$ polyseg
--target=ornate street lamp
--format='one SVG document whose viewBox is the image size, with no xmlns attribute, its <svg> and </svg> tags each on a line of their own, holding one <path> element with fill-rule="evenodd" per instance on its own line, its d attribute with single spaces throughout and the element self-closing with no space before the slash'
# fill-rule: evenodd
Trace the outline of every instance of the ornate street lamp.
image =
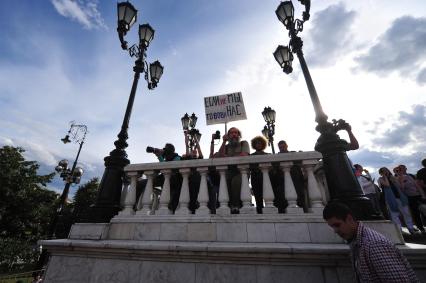
<svg viewBox="0 0 426 283">
<path fill-rule="evenodd" d="M 198 118 L 194 112 L 190 117 L 186 112 L 185 115 L 181 118 L 182 126 L 183 130 L 186 131 L 186 135 L 188 136 L 189 140 L 189 145 L 185 145 L 188 147 L 189 152 L 190 152 L 195 148 L 196 142 L 199 142 L 201 138 L 202 134 L 200 133 L 198 129 L 195 129 Z"/>
<path fill-rule="evenodd" d="M 61 216 L 69 193 L 70 186 L 73 184 L 79 184 L 83 173 L 83 168 L 77 166 L 78 159 L 87 133 L 87 125 L 78 125 L 71 121 L 71 125 L 67 135 L 61 140 L 64 144 L 68 143 L 72 141 L 79 144 L 79 148 L 75 159 L 71 168 L 68 167 L 69 162 L 65 159 L 61 160 L 55 168 L 55 170 L 65 182 L 65 186 L 62 193 L 52 222 L 49 229 L 49 238 L 55 238 L 56 229 L 57 229 L 58 220 Z"/>
<path fill-rule="evenodd" d="M 298 0 L 306 8 L 302 15 L 302 20 L 298 19 L 294 19 L 294 9 L 292 1 L 281 2 L 276 11 L 277 17 L 284 25 L 289 32 L 290 40 L 288 46 L 279 46 L 273 54 L 276 60 L 284 72 L 288 74 L 292 72 L 292 68 L 291 64 L 293 59 L 292 53 L 295 53 L 298 57 L 314 109 L 316 115 L 315 120 L 318 124 L 316 129 L 320 134 L 314 149 L 321 152 L 323 156 L 323 164 L 329 190 L 331 200 L 344 202 L 351 208 L 358 219 L 370 219 L 379 218 L 375 214 L 371 203 L 369 199 L 365 197 L 359 184 L 352 170 L 351 165 L 346 153 L 348 149 L 348 143 L 337 135 L 338 131 L 345 127 L 346 123 L 342 120 L 331 123 L 327 121 L 328 117 L 323 111 L 322 107 L 303 55 L 302 49 L 303 43 L 298 33 L 303 31 L 303 23 L 309 19 L 310 0 Z"/>
<path fill-rule="evenodd" d="M 268 106 L 263 109 L 265 110 L 261 112 L 266 123 L 266 124 L 263 130 L 262 129 L 262 133 L 268 140 L 268 142 L 271 147 L 273 155 L 274 153 L 275 155 L 274 143 L 274 139 L 273 137 L 275 133 L 275 127 L 274 123 L 275 123 L 276 112 Z"/>
<path fill-rule="evenodd" d="M 118 138 L 114 143 L 115 149 L 104 159 L 105 163 L 105 170 L 100 185 L 96 203 L 91 209 L 87 216 L 81 221 L 90 222 L 109 222 L 110 219 L 117 214 L 120 209 L 120 198 L 124 175 L 124 167 L 130 163 L 126 153 L 129 123 L 138 83 L 141 73 L 144 73 L 144 77 L 150 90 L 156 87 L 163 73 L 164 68 L 158 60 L 148 65 L 146 61 L 146 52 L 149 45 L 153 39 L 155 31 L 149 24 L 143 24 L 138 26 L 139 42 L 128 48 L 127 42 L 124 39 L 124 37 L 136 21 L 137 17 L 137 11 L 131 3 L 127 2 L 117 3 L 117 30 L 122 49 L 127 50 L 130 56 L 136 58 L 134 69 L 134 78 L 124 118 Z"/>
</svg>

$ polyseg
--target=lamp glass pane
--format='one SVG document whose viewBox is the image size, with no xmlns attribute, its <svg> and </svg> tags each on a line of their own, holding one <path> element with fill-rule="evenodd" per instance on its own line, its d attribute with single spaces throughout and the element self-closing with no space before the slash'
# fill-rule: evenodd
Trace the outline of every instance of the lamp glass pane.
<svg viewBox="0 0 426 283">
<path fill-rule="evenodd" d="M 281 45 L 277 47 L 277 48 L 273 54 L 276 60 L 279 64 L 281 66 L 282 66 L 284 62 L 284 58 L 282 53 L 283 51 L 284 46 Z"/>
<path fill-rule="evenodd" d="M 268 122 L 267 108 L 265 107 L 263 111 L 262 110 L 262 115 L 266 123 L 267 122 Z"/>
<path fill-rule="evenodd" d="M 292 19 L 294 15 L 294 7 L 291 1 L 285 1 L 284 3 L 283 1 L 283 6 L 284 12 L 286 17 L 285 18 L 287 19 L 291 18 Z"/>
<path fill-rule="evenodd" d="M 181 120 L 183 129 L 188 129 L 189 121 L 189 117 L 187 113 L 181 118 Z"/>
<path fill-rule="evenodd" d="M 191 127 L 195 127 L 196 125 L 197 119 L 198 119 L 196 115 L 195 114 L 194 112 L 191 116 L 190 121 L 190 125 Z"/>
<path fill-rule="evenodd" d="M 276 113 L 275 110 L 271 109 L 271 111 L 269 111 L 269 116 L 270 122 L 275 122 Z"/>
<path fill-rule="evenodd" d="M 126 2 L 122 4 L 126 4 L 125 7 L 124 17 L 124 21 L 129 25 L 129 29 L 131 26 L 136 20 L 136 15 L 137 11 L 130 3 Z"/>
<path fill-rule="evenodd" d="M 120 21 L 124 20 L 124 17 L 126 6 L 122 4 L 124 3 L 117 3 L 117 15 L 118 21 Z"/>
</svg>

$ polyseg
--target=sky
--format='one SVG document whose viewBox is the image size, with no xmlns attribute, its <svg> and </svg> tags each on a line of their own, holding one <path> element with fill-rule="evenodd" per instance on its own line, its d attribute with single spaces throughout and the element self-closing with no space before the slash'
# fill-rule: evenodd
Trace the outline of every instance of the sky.
<svg viewBox="0 0 426 283">
<path fill-rule="evenodd" d="M 125 37 L 130 45 L 137 42 L 137 24 L 149 23 L 156 31 L 147 53 L 147 62 L 159 60 L 164 67 L 164 73 L 156 89 L 148 90 L 146 82 L 140 79 L 130 121 L 127 153 L 131 163 L 156 162 L 155 155 L 144 152 L 147 146 L 162 148 L 166 142 L 174 143 L 178 153 L 184 153 L 184 139 L 180 119 L 185 113 L 198 115 L 197 127 L 203 135 L 200 142 L 204 155 L 208 157 L 211 134 L 217 130 L 224 132 L 224 125 L 206 125 L 203 97 L 241 91 L 248 120 L 231 122 L 227 125 L 240 128 L 244 139 L 249 140 L 259 134 L 265 124 L 261 113 L 267 105 L 277 112 L 275 140 L 286 139 L 290 150 L 312 151 L 319 134 L 315 130 L 314 111 L 299 63 L 295 57 L 292 75 L 283 73 L 272 54 L 278 45 L 288 45 L 288 33 L 275 14 L 279 0 L 145 0 L 135 0 L 131 3 L 138 9 L 138 21 Z M 40 173 L 51 173 L 61 158 L 73 161 L 79 144 L 63 144 L 60 140 L 68 131 L 70 121 L 86 125 L 89 130 L 78 163 L 84 168 L 83 183 L 94 177 L 101 177 L 104 170 L 103 159 L 114 147 L 123 119 L 132 83 L 134 59 L 121 49 L 116 30 L 116 0 L 98 0 L 5 0 L 0 11 L 0 139 L 0 146 L 7 145 L 24 147 L 26 159 L 35 160 L 40 164 Z M 421 166 L 420 161 L 426 157 L 426 52 L 426 2 L 422 0 L 393 1 L 383 0 L 350 1 L 319 0 L 311 2 L 311 17 L 300 34 L 304 43 L 303 51 L 323 108 L 329 119 L 343 119 L 350 123 L 361 149 L 347 153 L 353 163 L 361 163 L 373 173 L 381 166 L 392 168 L 399 164 L 406 164 L 410 172 L 416 172 Z M 48 187 L 59 192 L 63 189 L 63 182 L 57 175 Z M 300 18 L 303 8 L 298 1 L 294 1 L 295 15 Z M 348 139 L 346 132 L 339 132 L 342 138 Z"/>
</svg>

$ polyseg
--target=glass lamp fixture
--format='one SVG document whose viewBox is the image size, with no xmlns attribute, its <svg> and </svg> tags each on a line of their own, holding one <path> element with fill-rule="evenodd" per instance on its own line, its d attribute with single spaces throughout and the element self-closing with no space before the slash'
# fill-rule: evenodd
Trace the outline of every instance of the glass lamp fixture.
<svg viewBox="0 0 426 283">
<path fill-rule="evenodd" d="M 293 23 L 294 17 L 294 7 L 291 1 L 283 1 L 285 2 L 281 2 L 276 10 L 276 14 L 279 20 L 284 24 L 287 29 L 291 29 L 290 28 Z"/>
<path fill-rule="evenodd" d="M 196 115 L 194 114 L 196 113 L 193 113 L 190 118 L 190 124 L 189 124 L 191 128 L 194 128 L 196 125 L 197 119 L 198 119 Z"/>
<path fill-rule="evenodd" d="M 276 114 L 275 110 L 271 109 L 271 107 L 267 106 L 269 107 L 265 107 L 263 112 L 262 113 L 262 114 L 264 118 L 265 122 L 269 123 L 273 123 L 275 122 L 275 118 Z"/>
<path fill-rule="evenodd" d="M 181 118 L 182 126 L 183 130 L 188 130 L 189 126 L 189 123 L 190 119 L 188 114 L 186 112 L 185 115 Z"/>
<path fill-rule="evenodd" d="M 273 54 L 275 59 L 283 70 L 284 72 L 288 74 L 292 72 L 292 67 L 293 55 L 290 50 L 289 46 L 285 46 L 279 45 Z"/>
<path fill-rule="evenodd" d="M 140 44 L 144 47 L 148 47 L 154 36 L 154 29 L 148 24 L 141 24 L 143 25 L 139 25 L 139 34 Z"/>
<path fill-rule="evenodd" d="M 150 64 L 150 73 L 151 81 L 154 83 L 158 83 L 163 73 L 164 68 L 158 60 Z"/>
<path fill-rule="evenodd" d="M 136 21 L 137 19 L 137 11 L 131 3 L 127 2 L 120 2 L 122 3 L 117 3 L 117 12 L 118 26 L 119 32 L 121 32 L 125 35 L 127 32 Z"/>
</svg>

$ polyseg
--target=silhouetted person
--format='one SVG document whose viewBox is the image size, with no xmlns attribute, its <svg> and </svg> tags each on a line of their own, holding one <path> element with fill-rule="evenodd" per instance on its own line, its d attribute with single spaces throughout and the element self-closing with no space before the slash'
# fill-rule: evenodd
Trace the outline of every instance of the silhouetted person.
<svg viewBox="0 0 426 283">
<path fill-rule="evenodd" d="M 170 178 L 170 201 L 168 207 L 170 210 L 175 211 L 178 205 L 181 189 L 182 181 L 182 177 L 177 169 L 173 169 Z M 166 143 L 163 149 L 155 149 L 154 153 L 157 157 L 160 162 L 164 162 L 177 161 L 182 159 L 175 151 L 175 147 L 171 143 Z M 160 174 L 155 177 L 154 182 L 154 187 L 159 186 L 163 186 L 164 182 L 164 178 L 163 174 Z"/>
<path fill-rule="evenodd" d="M 297 197 L 297 205 L 302 208 L 307 209 L 305 197 L 305 189 L 306 185 L 305 181 L 305 177 L 303 173 L 300 161 L 295 161 L 293 165 L 290 168 L 290 174 L 296 191 Z M 288 151 L 288 146 L 286 141 L 282 140 L 278 142 L 279 154 L 283 154 L 291 152 L 296 152 L 294 151 Z M 277 181 L 276 187 L 281 187 L 284 192 L 284 175 L 281 169 L 277 172 L 278 176 L 276 179 Z"/>
<path fill-rule="evenodd" d="M 250 174 L 253 193 L 256 203 L 256 207 L 257 213 L 261 214 L 263 206 L 263 175 L 257 164 L 251 164 L 250 168 L 251 174 Z M 269 171 L 269 175 L 271 183 L 275 198 L 274 200 L 274 204 L 278 209 L 279 213 L 284 213 L 286 205 L 285 204 L 284 194 L 284 190 L 283 186 L 276 186 L 279 182 L 276 180 L 279 176 L 274 168 Z M 267 140 L 262 136 L 257 136 L 251 140 L 251 146 L 255 151 L 250 155 L 265 155 L 270 153 L 263 152 L 267 145 Z"/>
<path fill-rule="evenodd" d="M 223 141 L 220 149 L 219 150 L 218 157 L 226 157 L 247 156 L 250 154 L 250 150 L 249 145 L 247 141 L 241 140 L 241 133 L 239 129 L 233 127 L 229 129 L 227 134 L 223 135 Z M 230 165 L 226 175 L 227 184 L 228 188 L 229 202 L 232 214 L 238 214 L 242 204 L 240 194 L 241 196 L 241 175 L 236 165 Z"/>
</svg>

